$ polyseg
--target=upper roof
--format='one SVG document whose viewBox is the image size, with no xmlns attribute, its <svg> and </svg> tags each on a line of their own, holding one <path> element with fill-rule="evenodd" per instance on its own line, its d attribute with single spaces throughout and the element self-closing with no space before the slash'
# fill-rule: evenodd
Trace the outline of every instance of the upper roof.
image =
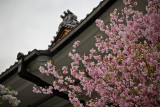
<svg viewBox="0 0 160 107">
<path fill-rule="evenodd" d="M 108 8 L 117 0 L 102 0 L 97 7 L 93 9 L 91 13 L 86 15 L 86 18 L 80 21 L 80 23 L 79 24 L 77 20 L 76 21 L 76 17 L 72 12 L 68 11 L 63 13 L 67 16 L 67 14 L 72 16 L 74 21 L 73 25 L 72 25 L 69 23 L 64 23 L 62 22 L 59 27 L 59 29 L 57 33 L 57 35 L 59 34 L 59 30 L 60 30 L 64 27 L 69 27 L 73 29 L 64 37 L 59 41 L 54 44 L 54 41 L 51 42 L 51 47 L 46 50 L 38 50 L 34 49 L 33 51 L 27 53 L 29 54 L 25 55 L 24 56 L 24 61 L 28 63 L 35 59 L 37 57 L 41 55 L 45 55 L 49 56 L 52 55 L 52 56 L 65 46 L 67 44 L 71 41 L 76 37 L 84 30 L 90 25 Z M 1 83 L 14 74 L 17 73 L 18 69 L 18 62 L 14 62 L 16 63 L 12 65 L 5 71 L 1 73 L 3 74 L 0 75 L 0 83 Z M 61 16 L 63 20 L 64 18 L 65 20 L 65 16 Z"/>
</svg>

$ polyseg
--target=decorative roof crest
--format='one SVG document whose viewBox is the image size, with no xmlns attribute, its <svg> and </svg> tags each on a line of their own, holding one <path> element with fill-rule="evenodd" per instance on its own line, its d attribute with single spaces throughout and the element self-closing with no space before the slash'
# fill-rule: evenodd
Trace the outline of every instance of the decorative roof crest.
<svg viewBox="0 0 160 107">
<path fill-rule="evenodd" d="M 73 14 L 70 10 L 66 10 L 68 11 L 64 11 L 64 15 L 59 16 L 64 20 L 60 23 L 58 30 L 57 35 L 61 29 L 61 28 L 65 27 L 66 28 L 72 29 L 77 26 L 79 22 L 77 20 L 77 16 Z"/>
</svg>

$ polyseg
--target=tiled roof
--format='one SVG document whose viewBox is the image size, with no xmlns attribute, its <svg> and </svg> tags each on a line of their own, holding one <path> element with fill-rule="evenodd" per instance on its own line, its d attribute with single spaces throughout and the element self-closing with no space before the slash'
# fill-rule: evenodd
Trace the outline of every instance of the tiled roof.
<svg viewBox="0 0 160 107">
<path fill-rule="evenodd" d="M 117 0 L 105 0 L 101 1 L 97 7 L 93 9 L 91 13 L 86 15 L 86 18 L 80 21 L 78 25 L 74 28 L 63 38 L 55 44 L 53 46 L 53 44 L 54 40 L 51 41 L 52 48 L 50 48 L 47 50 L 38 50 L 34 49 L 33 51 L 29 51 L 27 55 L 24 55 L 24 61 L 30 62 L 34 58 L 40 55 L 48 55 L 52 54 L 52 55 L 56 53 L 57 52 L 59 51 L 56 51 L 63 47 L 61 46 L 64 45 L 66 42 L 67 44 L 69 40 L 71 40 L 70 38 L 76 35 L 83 30 L 91 23 L 93 22 L 91 21 L 95 21 L 95 19 L 99 17 L 105 10 L 106 9 L 116 1 Z M 17 72 L 18 66 L 18 62 L 16 62 L 12 65 L 5 71 L 0 74 L 0 83 L 1 83 L 10 76 Z M 55 36 L 54 38 L 56 38 Z"/>
</svg>

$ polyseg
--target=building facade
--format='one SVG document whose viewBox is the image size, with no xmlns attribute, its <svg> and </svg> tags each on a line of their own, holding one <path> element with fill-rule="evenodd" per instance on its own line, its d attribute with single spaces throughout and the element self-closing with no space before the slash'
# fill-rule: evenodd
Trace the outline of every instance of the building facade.
<svg viewBox="0 0 160 107">
<path fill-rule="evenodd" d="M 47 50 L 34 50 L 25 55 L 22 53 L 18 53 L 17 58 L 17 62 L 4 72 L 0 75 L 0 84 L 4 84 L 5 85 L 10 86 L 19 93 L 17 97 L 21 102 L 18 107 L 72 107 L 72 105 L 69 101 L 68 99 L 68 95 L 65 93 L 60 92 L 56 90 L 53 90 L 53 94 L 51 95 L 37 94 L 32 92 L 32 88 L 34 84 L 41 86 L 47 86 L 52 85 L 52 80 L 53 82 L 54 77 L 48 77 L 44 75 L 39 72 L 39 66 L 43 66 L 47 61 L 51 60 L 56 67 L 56 68 L 60 68 L 65 65 L 70 67 L 70 63 L 73 61 L 68 57 L 68 53 L 72 50 L 72 46 L 74 42 L 74 41 L 78 40 L 80 41 L 80 45 L 77 50 L 77 52 L 81 53 L 85 53 L 87 54 L 91 48 L 95 47 L 95 36 L 100 34 L 101 35 L 105 35 L 104 33 L 100 31 L 98 27 L 96 27 L 95 19 L 99 19 L 104 20 L 105 24 L 109 24 L 110 22 L 110 11 L 115 9 L 116 7 L 119 11 L 120 10 L 124 7 L 123 0 L 104 0 L 95 8 L 93 10 L 90 14 L 87 15 L 85 19 L 79 22 L 77 21 L 77 17 L 70 11 L 69 10 L 64 12 L 64 14 L 60 17 L 64 20 L 60 24 L 58 30 L 57 35 L 51 43 Z M 139 2 L 138 0 L 138 5 L 136 8 L 142 11 L 145 9 L 145 5 L 146 5 L 144 1 L 140 0 Z M 5 107 L 9 106 L 8 103 L 4 103 L 1 107 Z"/>
</svg>

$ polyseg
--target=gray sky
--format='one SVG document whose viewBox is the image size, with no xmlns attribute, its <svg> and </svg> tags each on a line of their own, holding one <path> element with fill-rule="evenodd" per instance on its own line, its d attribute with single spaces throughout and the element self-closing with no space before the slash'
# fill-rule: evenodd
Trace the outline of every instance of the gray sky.
<svg viewBox="0 0 160 107">
<path fill-rule="evenodd" d="M 16 60 L 17 54 L 19 52 L 26 54 L 34 49 L 47 49 L 49 44 L 51 44 L 50 41 L 53 40 L 53 36 L 55 36 L 59 25 L 62 20 L 60 17 L 61 14 L 68 9 L 72 11 L 74 14 L 78 16 L 78 20 L 84 19 L 86 15 L 87 14 L 91 12 L 93 8 L 97 6 L 101 0 L 0 0 L 0 73 L 3 72 L 12 65 L 13 65 Z"/>
</svg>

